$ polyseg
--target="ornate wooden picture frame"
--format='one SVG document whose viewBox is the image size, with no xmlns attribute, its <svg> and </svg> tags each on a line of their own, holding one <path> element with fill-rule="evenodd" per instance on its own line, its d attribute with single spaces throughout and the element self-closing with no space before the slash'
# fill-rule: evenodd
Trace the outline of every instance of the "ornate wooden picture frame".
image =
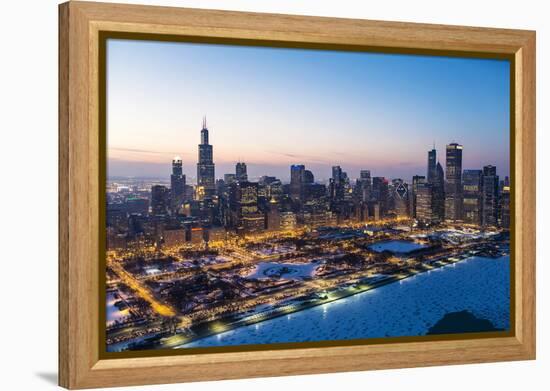
<svg viewBox="0 0 550 391">
<path fill-rule="evenodd" d="M 535 36 L 533 31 L 267 14 L 70 1 L 59 5 L 59 384 L 69 389 L 304 374 L 531 359 L 535 358 Z M 105 41 L 113 37 L 129 37 L 140 40 L 235 44 L 256 46 L 480 58 L 502 58 L 510 60 L 511 206 L 511 309 L 510 332 L 496 335 L 482 334 L 470 339 L 457 334 L 451 338 L 396 338 L 321 344 L 295 344 L 249 349 L 225 349 L 168 353 L 111 355 L 105 353 L 105 314 L 101 307 L 105 302 L 105 232 L 106 122 Z"/>
</svg>

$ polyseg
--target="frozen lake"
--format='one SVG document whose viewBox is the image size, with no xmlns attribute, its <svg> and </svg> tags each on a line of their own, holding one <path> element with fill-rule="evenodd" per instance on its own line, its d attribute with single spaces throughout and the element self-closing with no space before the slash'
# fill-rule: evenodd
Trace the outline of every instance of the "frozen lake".
<svg viewBox="0 0 550 391">
<path fill-rule="evenodd" d="M 212 336 L 188 344 L 181 347 L 196 347 L 335 340 L 422 335 L 448 312 L 467 310 L 477 317 L 490 320 L 497 329 L 510 329 L 510 268 L 509 255 L 496 259 L 473 257 L 456 264 L 447 266 L 369 291 L 327 304 Z"/>
<path fill-rule="evenodd" d="M 394 253 L 400 253 L 405 254 L 418 249 L 424 248 L 427 246 L 409 241 L 399 240 L 392 240 L 390 241 L 386 241 L 373 244 L 369 246 L 370 249 L 376 252 L 390 251 Z"/>
</svg>

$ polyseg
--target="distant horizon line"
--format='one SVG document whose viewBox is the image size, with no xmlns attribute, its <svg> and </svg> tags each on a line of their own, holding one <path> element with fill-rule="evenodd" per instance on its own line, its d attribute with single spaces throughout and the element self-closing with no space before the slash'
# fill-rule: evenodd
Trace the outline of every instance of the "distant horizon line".
<svg viewBox="0 0 550 391">
<path fill-rule="evenodd" d="M 107 175 L 106 179 L 109 180 L 125 179 L 148 180 L 163 180 L 169 183 L 171 174 L 170 173 L 166 175 Z M 372 175 L 372 170 L 368 169 L 360 169 L 371 172 L 371 178 L 383 178 L 389 180 L 394 180 L 399 179 L 407 182 L 407 176 L 396 176 Z M 266 174 L 268 173 L 260 175 L 252 175 L 248 174 L 248 178 L 260 179 L 265 176 L 269 176 L 274 177 L 284 182 L 290 183 L 290 174 L 288 178 L 282 178 L 275 174 Z M 497 167 L 496 165 L 488 164 L 478 168 L 462 168 L 462 174 L 465 171 L 477 170 L 482 171 L 484 167 L 490 166 Z M 225 175 L 231 174 L 235 176 L 235 172 L 228 172 L 214 178 L 217 180 L 223 180 Z M 315 178 L 315 182 L 325 182 L 330 180 L 331 176 L 324 178 Z M 184 173 L 184 175 L 188 178 L 196 181 L 197 177 L 188 175 Z M 360 176 L 354 177 L 348 176 L 349 180 L 360 179 Z M 411 178 L 417 175 L 427 177 L 427 173 L 422 174 L 414 174 Z M 511 176 L 508 174 L 503 175 L 496 175 L 504 178 Z M 335 165 L 331 167 L 339 166 L 343 168 L 343 165 Z M 343 172 L 347 174 L 348 171 L 342 169 Z M 311 170 L 315 177 L 315 172 Z M 442 165 L 443 169 L 446 166 Z M 243 162 L 247 164 L 249 163 Z"/>
<path fill-rule="evenodd" d="M 427 161 L 426 163 L 426 172 L 418 172 L 411 175 L 378 175 L 374 174 L 375 170 L 367 168 L 362 168 L 346 169 L 346 166 L 341 164 L 325 165 L 328 167 L 341 167 L 342 171 L 347 174 L 350 180 L 360 179 L 360 174 L 350 174 L 350 172 L 361 171 L 370 171 L 371 178 L 378 177 L 384 178 L 390 180 L 399 179 L 410 182 L 414 176 L 422 176 L 427 177 Z M 148 174 L 144 175 L 118 174 L 110 175 L 107 171 L 106 180 L 125 179 L 154 180 L 163 180 L 170 181 L 172 162 L 166 163 L 158 163 L 155 165 L 163 165 L 167 167 L 166 174 Z M 264 176 L 269 176 L 274 177 L 284 182 L 290 183 L 290 168 L 294 165 L 304 165 L 305 169 L 312 172 L 316 182 L 325 182 L 333 178 L 329 172 L 326 177 L 318 176 L 315 169 L 308 168 L 308 165 L 303 163 L 293 163 L 285 166 L 281 165 L 277 167 L 288 167 L 288 174 L 283 176 L 279 173 L 271 173 L 253 174 L 247 173 L 248 177 L 259 179 Z M 485 164 L 478 167 L 470 167 L 462 168 L 461 172 L 472 170 L 477 170 L 482 171 L 484 167 L 491 166 L 501 170 L 502 168 L 494 164 Z M 236 171 L 230 171 L 215 175 L 215 180 L 224 179 L 224 176 L 230 174 L 235 175 Z M 187 174 L 185 172 L 182 174 L 192 181 L 196 181 L 197 175 Z M 237 163 L 245 163 L 247 168 L 256 165 L 253 163 L 249 163 L 241 161 Z M 506 177 L 510 176 L 509 172 L 503 174 L 497 172 L 497 176 Z M 444 171 L 446 165 L 438 160 Z M 193 165 L 193 172 L 195 169 L 195 165 Z M 144 162 L 134 162 L 139 164 Z M 188 167 L 191 165 L 184 165 Z"/>
<path fill-rule="evenodd" d="M 107 178 L 116 178 L 157 179 L 165 178 L 170 179 L 170 168 L 174 161 L 178 160 L 182 162 L 187 177 L 196 180 L 196 176 L 188 172 L 195 170 L 198 160 L 195 152 L 178 153 L 173 151 L 157 151 L 118 147 L 107 148 Z M 290 168 L 295 165 L 303 165 L 316 175 L 320 166 L 329 169 L 339 165 L 345 173 L 350 173 L 350 180 L 360 178 L 356 171 L 367 170 L 371 171 L 371 177 L 375 177 L 372 172 L 377 171 L 410 171 L 406 174 L 375 175 L 391 180 L 411 178 L 417 175 L 427 176 L 427 172 L 410 174 L 414 170 L 423 167 L 427 168 L 427 160 L 415 162 L 407 161 L 383 167 L 379 164 L 374 163 L 374 168 L 362 168 L 361 163 L 341 164 L 316 161 L 292 162 L 261 162 L 247 161 L 240 156 L 236 159 L 225 159 L 214 161 L 214 165 L 227 170 L 229 166 L 233 168 L 239 163 L 244 163 L 248 167 L 261 166 L 277 172 L 248 175 L 254 178 L 260 178 L 264 176 L 273 176 L 283 181 L 290 181 Z M 109 151 L 123 150 L 159 155 L 166 155 L 166 159 L 155 161 L 123 159 L 117 157 L 109 158 Z M 442 144 L 438 149 L 433 141 L 424 151 L 426 158 L 431 151 L 436 151 L 437 161 L 445 171 L 446 163 L 446 151 L 450 146 L 457 145 L 463 150 L 464 144 L 453 140 Z M 133 175 L 125 174 L 109 175 L 109 166 L 118 164 L 148 166 L 149 175 Z M 483 170 L 483 167 L 490 166 L 498 167 L 501 177 L 510 176 L 511 165 L 491 163 L 477 166 L 469 165 L 461 170 Z M 227 174 L 235 174 L 234 170 L 225 172 L 220 176 L 216 176 L 215 179 L 222 179 Z M 326 177 L 317 180 L 321 181 L 328 181 L 331 177 L 330 172 L 326 172 Z M 163 174 L 154 172 L 166 166 L 167 173 Z M 211 131 L 205 125 L 203 116 L 203 127 L 200 131 Z M 284 169 L 289 169 L 286 175 L 281 174 Z M 182 156 L 190 157 L 194 155 L 192 159 L 183 159 Z M 408 166 L 409 170 L 405 170 L 403 166 Z M 118 167 L 117 171 L 125 171 Z M 214 142 L 208 144 L 214 146 Z"/>
</svg>

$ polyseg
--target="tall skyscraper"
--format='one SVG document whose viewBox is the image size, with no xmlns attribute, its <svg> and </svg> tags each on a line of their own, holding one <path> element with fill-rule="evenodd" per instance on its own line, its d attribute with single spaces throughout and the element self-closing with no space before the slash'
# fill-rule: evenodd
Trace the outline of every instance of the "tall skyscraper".
<svg viewBox="0 0 550 391">
<path fill-rule="evenodd" d="M 305 170 L 304 173 L 304 183 L 305 185 L 309 185 L 314 183 L 314 174 L 309 170 Z"/>
<path fill-rule="evenodd" d="M 264 214 L 259 211 L 258 206 L 258 183 L 254 183 L 245 181 L 237 182 L 237 197 L 238 231 L 244 233 L 254 233 L 263 231 L 265 228 L 265 219 Z"/>
<path fill-rule="evenodd" d="M 510 227 L 511 218 L 510 213 L 510 186 L 509 181 L 507 176 L 506 178 L 499 198 L 500 204 L 500 216 L 499 223 L 501 227 L 508 228 Z"/>
<path fill-rule="evenodd" d="M 467 223 L 479 225 L 481 224 L 481 209 L 482 211 L 481 202 L 481 186 L 482 170 L 464 170 L 463 175 L 463 220 Z"/>
<path fill-rule="evenodd" d="M 167 187 L 160 185 L 154 185 L 151 189 L 151 197 L 152 215 L 166 215 L 167 213 L 169 193 Z"/>
<path fill-rule="evenodd" d="M 347 174 L 347 172 L 342 172 L 342 177 L 341 181 L 342 185 L 343 199 L 346 201 L 351 201 L 353 197 L 352 190 L 352 186 L 349 178 Z"/>
<path fill-rule="evenodd" d="M 405 217 L 409 216 L 409 194 L 408 185 L 401 179 L 394 179 L 392 182 L 392 187 L 393 191 L 392 193 L 393 203 L 393 207 L 398 217 Z"/>
<path fill-rule="evenodd" d="M 421 176 L 415 175 L 412 179 L 412 184 L 410 194 L 410 212 L 412 217 L 415 218 L 417 217 L 417 196 L 419 185 L 427 183 L 426 182 L 426 178 L 425 176 Z M 430 204 L 430 209 L 431 207 L 431 202 Z"/>
<path fill-rule="evenodd" d="M 372 182 L 372 198 L 379 203 L 379 211 L 380 217 L 385 216 L 388 211 L 389 207 L 389 183 L 387 179 L 383 177 L 373 177 Z"/>
<path fill-rule="evenodd" d="M 183 175 L 183 170 L 182 159 L 179 157 L 175 157 L 172 162 L 171 187 L 171 201 L 172 211 L 176 212 L 181 205 L 184 200 L 185 191 L 186 179 L 185 175 Z"/>
<path fill-rule="evenodd" d="M 266 218 L 266 229 L 269 231 L 276 231 L 280 229 L 281 224 L 280 217 L 280 213 L 278 208 L 279 206 L 276 200 L 272 198 L 269 203 Z"/>
<path fill-rule="evenodd" d="M 342 170 L 340 166 L 332 166 L 332 177 L 330 183 L 330 195 L 333 201 L 343 201 L 346 190 L 346 181 L 347 175 Z"/>
<path fill-rule="evenodd" d="M 246 163 L 242 162 L 238 162 L 236 165 L 236 174 L 235 176 L 237 181 L 248 181 L 247 168 Z"/>
<path fill-rule="evenodd" d="M 213 160 L 213 146 L 209 144 L 209 131 L 206 122 L 206 117 L 204 117 L 201 133 L 201 142 L 198 147 L 197 179 L 197 197 L 199 200 L 212 197 L 215 193 L 215 166 Z"/>
<path fill-rule="evenodd" d="M 498 194 L 499 178 L 496 174 L 496 167 L 491 165 L 483 166 L 482 181 L 482 217 L 481 222 L 483 226 L 496 226 L 498 222 Z"/>
<path fill-rule="evenodd" d="M 291 168 L 290 183 L 290 194 L 291 198 L 295 201 L 302 201 L 304 197 L 305 167 L 304 165 L 291 165 L 290 170 Z"/>
<path fill-rule="evenodd" d="M 444 220 L 445 216 L 445 188 L 444 171 L 439 161 L 436 166 L 436 172 L 435 177 L 432 184 L 433 202 L 432 206 L 434 215 L 434 219 L 440 222 Z"/>
<path fill-rule="evenodd" d="M 452 143 L 446 146 L 446 169 L 445 192 L 445 220 L 457 221 L 462 219 L 462 206 L 463 202 L 462 197 L 462 154 L 463 146 L 456 143 Z"/>
<path fill-rule="evenodd" d="M 332 169 L 332 178 L 337 184 L 340 183 L 342 176 L 342 170 L 340 166 L 333 166 Z"/>
<path fill-rule="evenodd" d="M 238 203 L 239 211 L 241 215 L 247 214 L 254 213 L 258 211 L 258 184 L 251 182 L 239 182 L 237 190 L 238 188 L 237 199 Z"/>
<path fill-rule="evenodd" d="M 433 190 L 435 186 L 431 183 L 421 182 L 419 181 L 416 186 L 416 191 L 415 189 L 416 197 L 416 216 L 417 220 L 428 224 L 434 222 L 439 221 L 439 217 L 435 213 L 436 208 L 434 208 L 434 199 L 435 201 Z"/>
<path fill-rule="evenodd" d="M 372 183 L 371 174 L 370 170 L 361 170 L 360 172 L 360 176 L 358 185 L 360 186 L 361 198 L 363 202 L 367 202 L 370 200 L 372 189 Z"/>
<path fill-rule="evenodd" d="M 429 183 L 433 183 L 435 179 L 436 173 L 436 165 L 437 161 L 436 154 L 436 150 L 435 148 L 429 151 L 428 152 L 428 157 L 427 178 L 427 182 Z"/>
<path fill-rule="evenodd" d="M 428 191 L 430 192 L 432 213 L 430 220 L 433 221 L 443 221 L 445 216 L 445 186 L 444 171 L 441 165 L 437 160 L 437 153 L 435 147 L 432 150 L 428 151 L 428 162 L 426 182 L 431 185 L 429 190 L 423 189 L 424 197 Z"/>
<path fill-rule="evenodd" d="M 280 180 L 273 176 L 262 176 L 259 181 L 260 189 L 263 193 L 263 197 L 267 200 L 276 202 L 280 202 L 283 195 L 283 186 Z"/>
</svg>

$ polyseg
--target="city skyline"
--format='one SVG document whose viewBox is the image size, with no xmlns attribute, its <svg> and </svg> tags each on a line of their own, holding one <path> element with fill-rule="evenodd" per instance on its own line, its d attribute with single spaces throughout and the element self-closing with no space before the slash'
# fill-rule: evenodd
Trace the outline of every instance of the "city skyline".
<svg viewBox="0 0 550 391">
<path fill-rule="evenodd" d="M 439 163 L 435 149 L 427 152 L 425 175 L 414 175 L 411 187 L 404 180 L 372 176 L 371 170 L 363 170 L 354 182 L 340 166 L 333 166 L 329 185 L 316 183 L 312 171 L 302 164 L 290 165 L 291 181 L 286 185 L 273 176 L 264 176 L 258 181 L 250 180 L 245 162 L 236 163 L 234 172 L 224 175 L 224 181 L 214 181 L 214 147 L 211 143 L 207 123 L 203 120 L 198 151 L 196 186 L 188 184 L 179 156 L 173 159 L 169 185 L 127 179 L 122 187 L 115 183 L 107 189 L 106 235 L 107 251 L 106 346 L 107 352 L 234 345 L 252 343 L 273 343 L 279 321 L 284 316 L 288 329 L 274 340 L 280 342 L 303 341 L 302 323 L 293 320 L 294 313 L 308 324 L 317 322 L 314 307 L 322 307 L 324 315 L 307 341 L 478 332 L 506 330 L 509 326 L 509 269 L 510 185 L 508 176 L 500 180 L 493 165 L 483 166 L 482 170 L 462 170 L 463 144 L 446 144 L 445 168 Z M 500 295 L 487 297 L 483 302 L 496 302 L 498 316 L 476 318 L 480 312 L 455 297 L 438 308 L 438 315 L 427 317 L 413 330 L 406 324 L 388 327 L 383 317 L 374 320 L 369 328 L 341 329 L 335 334 L 335 326 L 326 316 L 330 303 L 386 286 L 396 287 L 408 278 L 417 281 L 424 276 L 423 284 L 410 291 L 415 303 L 427 295 L 418 292 L 447 291 L 449 283 L 458 286 L 469 298 L 473 288 L 492 281 L 491 289 L 479 289 L 478 293 L 502 289 Z M 467 275 L 456 274 L 438 286 L 429 275 L 435 269 L 454 270 L 456 265 L 476 262 L 478 266 Z M 419 312 L 403 308 L 400 316 L 419 317 Z M 492 265 L 484 276 L 473 282 L 489 261 Z M 227 332 L 233 332 L 239 337 L 226 340 Z M 461 320 L 444 326 L 448 318 Z M 261 327 L 272 331 L 255 333 Z M 351 311 L 367 312 L 359 307 Z"/>
<path fill-rule="evenodd" d="M 110 353 L 145 350 L 375 338 L 508 331 L 510 327 L 510 228 L 513 224 L 512 182 L 510 178 L 509 85 L 510 65 L 507 61 L 435 57 L 113 40 L 107 44 L 107 170 L 105 228 L 105 350 Z"/>
<path fill-rule="evenodd" d="M 498 175 L 509 176 L 509 62 L 497 60 L 459 59 L 439 57 L 276 49 L 171 43 L 147 43 L 115 40 L 108 43 L 108 176 L 167 177 L 173 156 L 182 156 L 184 173 L 190 178 L 196 178 L 197 148 L 199 142 L 200 118 L 207 114 L 217 178 L 234 171 L 235 162 L 247 162 L 249 176 L 274 175 L 288 182 L 290 164 L 305 164 L 321 182 L 331 177 L 331 166 L 339 165 L 353 178 L 358 178 L 360 169 L 370 169 L 374 175 L 409 180 L 415 175 L 426 173 L 425 153 L 435 144 L 441 164 L 445 164 L 444 147 L 453 140 L 466 146 L 463 161 L 463 169 L 478 169 L 488 164 L 496 165 Z M 246 99 L 231 101 L 229 93 L 239 83 Z M 136 66 L 129 70 L 120 66 L 132 57 Z M 221 67 L 215 60 L 224 56 L 223 67 L 229 69 L 218 74 Z M 296 86 L 285 96 L 283 86 Z M 256 66 L 268 71 L 269 76 L 257 70 Z M 245 62 L 244 70 L 234 67 Z M 318 83 L 324 75 L 325 85 Z M 148 61 L 137 61 L 147 55 Z M 179 90 L 183 82 L 188 88 Z M 262 90 L 267 91 L 258 102 Z"/>
<path fill-rule="evenodd" d="M 275 171 L 260 171 L 266 167 L 263 165 L 257 165 L 243 159 L 233 162 L 229 162 L 216 167 L 222 167 L 217 169 L 214 176 L 216 180 L 223 179 L 226 174 L 234 174 L 240 165 L 245 164 L 247 168 L 247 174 L 250 179 L 258 180 L 265 176 L 275 176 L 284 183 L 291 183 L 290 170 L 293 165 L 300 164 L 299 162 L 289 163 L 286 167 L 287 174 L 281 173 L 285 166 L 281 165 L 280 170 Z M 186 166 L 180 155 L 176 155 L 167 162 L 159 164 L 159 169 L 163 170 L 155 175 L 116 175 L 108 176 L 108 179 L 125 178 L 132 178 L 155 179 L 168 181 L 170 177 L 169 172 L 174 161 L 177 160 L 182 166 L 181 170 L 183 175 L 192 180 L 189 184 L 197 184 L 197 171 L 196 171 L 198 159 L 194 161 L 190 158 Z M 391 176 L 379 175 L 378 171 L 370 170 L 368 166 L 360 166 L 351 170 L 347 170 L 345 165 L 334 163 L 336 164 L 323 166 L 323 173 L 327 176 L 319 176 L 317 171 L 311 170 L 315 176 L 315 182 L 326 183 L 331 179 L 333 167 L 337 166 L 342 168 L 343 171 L 350 172 L 350 179 L 359 179 L 361 171 L 367 170 L 371 171 L 373 176 L 383 177 L 387 179 L 402 179 L 409 184 L 416 175 L 428 175 L 429 168 L 424 167 L 418 167 L 414 175 L 408 177 L 402 176 Z M 446 162 L 445 150 L 449 143 L 442 148 L 443 151 L 432 148 L 425 151 L 428 155 L 435 150 L 437 157 L 435 162 L 445 166 Z M 488 165 L 493 166 L 490 162 L 479 167 L 471 167 L 465 166 L 462 170 L 467 171 L 478 169 Z M 508 174 L 502 175 L 502 167 L 495 166 L 497 174 L 507 178 Z M 317 167 L 317 165 L 313 164 L 307 168 Z M 439 160 L 440 152 L 443 158 Z"/>
</svg>

